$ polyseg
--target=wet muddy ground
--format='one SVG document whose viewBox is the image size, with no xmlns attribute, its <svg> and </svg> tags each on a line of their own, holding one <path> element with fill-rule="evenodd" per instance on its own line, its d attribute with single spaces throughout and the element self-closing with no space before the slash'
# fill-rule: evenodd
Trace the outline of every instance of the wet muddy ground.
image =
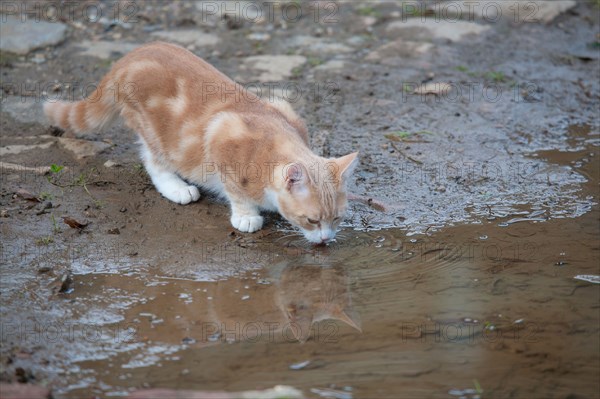
<svg viewBox="0 0 600 399">
<path fill-rule="evenodd" d="M 504 398 L 596 398 L 600 393 L 599 285 L 576 276 L 599 276 L 599 101 L 598 6 L 584 1 L 546 21 L 530 22 L 523 4 L 519 18 L 475 19 L 462 37 L 458 25 L 439 34 L 444 18 L 422 28 L 397 25 L 422 17 L 396 3 L 303 3 L 304 17 L 254 20 L 249 10 L 222 18 L 198 3 L 137 2 L 134 22 L 120 18 L 90 22 L 77 13 L 61 21 L 68 27 L 61 43 L 18 56 L 2 52 L 2 76 L 0 229 L 2 235 L 0 380 L 47 386 L 57 398 L 125 396 L 134 389 L 151 388 L 240 391 L 287 385 L 300 389 L 308 397 L 363 398 L 431 397 Z M 141 166 L 134 135 L 119 124 L 74 143 L 55 136 L 41 115 L 41 99 L 50 94 L 79 98 L 85 85 L 97 82 L 119 56 L 136 45 L 160 38 L 178 41 L 255 91 L 284 95 L 307 121 L 315 152 L 335 157 L 359 149 L 362 159 L 350 191 L 375 203 L 353 202 L 337 241 L 326 247 L 311 248 L 276 215 L 269 215 L 263 231 L 243 235 L 230 228 L 227 206 L 208 196 L 189 206 L 177 206 L 160 197 Z M 446 12 L 427 1 L 422 18 Z M 543 5 L 533 11 L 546 19 Z M 107 1 L 101 10 L 116 10 Z"/>
</svg>

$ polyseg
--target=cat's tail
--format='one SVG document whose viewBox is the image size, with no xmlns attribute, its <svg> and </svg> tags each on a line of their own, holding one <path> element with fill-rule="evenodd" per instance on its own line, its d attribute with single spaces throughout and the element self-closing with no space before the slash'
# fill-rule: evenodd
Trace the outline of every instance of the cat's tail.
<svg viewBox="0 0 600 399">
<path fill-rule="evenodd" d="M 84 133 L 95 129 L 99 129 L 108 125 L 117 117 L 120 109 L 106 78 L 99 85 L 86 99 L 75 102 L 56 101 L 44 103 L 43 109 L 46 116 L 52 125 L 57 126 L 65 130 L 77 133 Z"/>
</svg>

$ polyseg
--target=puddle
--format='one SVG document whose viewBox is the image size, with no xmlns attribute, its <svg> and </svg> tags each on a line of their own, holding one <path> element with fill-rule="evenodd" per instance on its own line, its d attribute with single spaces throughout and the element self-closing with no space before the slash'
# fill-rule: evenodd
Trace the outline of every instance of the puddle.
<svg viewBox="0 0 600 399">
<path fill-rule="evenodd" d="M 52 310 L 34 315 L 20 323 L 30 334 L 5 333 L 5 339 L 22 347 L 52 342 L 51 363 L 37 371 L 58 377 L 57 397 L 121 396 L 135 387 L 158 387 L 242 390 L 285 383 L 322 397 L 365 397 L 376 392 L 384 398 L 401 391 L 416 395 L 423 392 L 445 393 L 473 389 L 474 378 L 495 398 L 515 391 L 524 397 L 545 392 L 582 392 L 578 387 L 582 381 L 592 388 L 597 372 L 597 285 L 574 281 L 574 275 L 595 273 L 594 253 L 597 210 L 580 219 L 579 225 L 556 220 L 541 224 L 514 224 L 500 229 L 493 223 L 455 227 L 429 237 L 408 238 L 399 231 L 348 232 L 346 239 L 330 248 L 306 254 L 280 255 L 280 262 L 217 281 L 196 281 L 164 275 L 154 268 L 131 274 L 87 273 L 74 275 L 73 292 L 49 303 Z M 569 265 L 559 269 L 554 264 L 561 258 Z M 34 334 L 36 319 L 42 329 Z"/>
<path fill-rule="evenodd" d="M 432 397 L 462 396 L 503 397 L 516 392 L 518 396 L 590 394 L 598 371 L 597 285 L 598 211 L 594 196 L 598 179 L 598 148 L 587 140 L 588 134 L 581 136 L 585 146 L 575 151 L 540 151 L 532 155 L 585 178 L 572 191 L 582 199 L 577 215 L 571 210 L 561 216 L 549 197 L 546 206 L 496 205 L 468 209 L 482 220 L 420 234 L 399 229 L 374 230 L 347 222 L 337 241 L 326 247 L 311 247 L 273 218 L 267 222 L 274 227 L 255 235 L 240 235 L 219 224 L 227 211 L 223 205 L 175 208 L 157 198 L 137 206 L 106 200 L 105 208 L 84 210 L 77 218 L 87 217 L 97 227 L 87 233 L 61 226 L 53 242 L 43 246 L 35 237 L 44 224 L 16 225 L 2 225 L 10 243 L 2 254 L 8 266 L 31 265 L 36 270 L 51 270 L 32 280 L 29 274 L 12 273 L 13 280 L 3 281 L 3 347 L 13 367 L 26 367 L 52 382 L 57 398 L 123 396 L 135 389 L 151 387 L 240 391 L 267 388 L 283 383 L 302 390 L 311 397 L 391 397 L 401 391 L 412 397 L 432 392 Z M 66 294 L 57 292 L 55 280 L 66 270 L 70 270 L 73 282 Z M 185 222 L 201 212 L 208 227 Z M 166 211 L 178 214 L 178 221 L 170 223 L 161 215 Z M 117 225 L 120 235 L 101 235 Z M 110 189 L 97 194 L 112 195 Z"/>
</svg>

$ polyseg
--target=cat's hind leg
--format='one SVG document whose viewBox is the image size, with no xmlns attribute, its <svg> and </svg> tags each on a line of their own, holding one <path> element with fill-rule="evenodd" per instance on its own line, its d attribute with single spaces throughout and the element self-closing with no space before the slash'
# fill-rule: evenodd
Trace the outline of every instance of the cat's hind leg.
<svg viewBox="0 0 600 399">
<path fill-rule="evenodd" d="M 175 173 L 169 170 L 159 163 L 151 152 L 146 143 L 142 139 L 142 158 L 145 168 L 158 192 L 168 199 L 182 205 L 197 201 L 200 197 L 200 193 L 197 187 L 188 184 Z"/>
</svg>

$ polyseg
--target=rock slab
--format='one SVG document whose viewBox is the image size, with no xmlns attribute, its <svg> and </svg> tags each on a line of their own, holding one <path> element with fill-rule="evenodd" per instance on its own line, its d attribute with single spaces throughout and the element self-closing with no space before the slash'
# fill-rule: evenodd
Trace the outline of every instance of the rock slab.
<svg viewBox="0 0 600 399">
<path fill-rule="evenodd" d="M 291 76 L 295 68 L 299 67 L 305 64 L 307 60 L 306 57 L 298 55 L 260 55 L 246 58 L 244 62 L 244 69 L 249 69 L 259 72 L 257 79 L 261 82 L 281 81 Z"/>
<path fill-rule="evenodd" d="M 43 21 L 27 20 L 23 22 L 19 19 L 2 17 L 0 20 L 0 51 L 4 51 L 24 55 L 35 49 L 51 45 L 55 45 L 59 43 L 65 38 L 67 27 L 61 23 L 52 23 Z"/>
</svg>

